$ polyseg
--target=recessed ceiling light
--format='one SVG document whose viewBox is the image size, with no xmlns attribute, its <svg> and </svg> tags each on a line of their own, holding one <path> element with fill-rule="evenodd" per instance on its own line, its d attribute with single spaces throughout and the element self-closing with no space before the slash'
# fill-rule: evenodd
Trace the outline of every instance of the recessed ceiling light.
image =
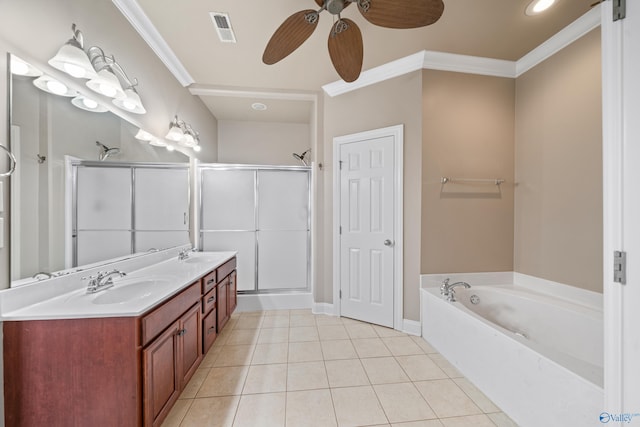
<svg viewBox="0 0 640 427">
<path fill-rule="evenodd" d="M 539 14 L 545 11 L 555 4 L 557 0 L 532 0 L 527 7 L 524 13 L 529 16 L 534 16 Z"/>
<path fill-rule="evenodd" d="M 251 105 L 251 108 L 257 111 L 263 111 L 267 109 L 267 107 L 264 103 L 256 102 Z"/>
</svg>

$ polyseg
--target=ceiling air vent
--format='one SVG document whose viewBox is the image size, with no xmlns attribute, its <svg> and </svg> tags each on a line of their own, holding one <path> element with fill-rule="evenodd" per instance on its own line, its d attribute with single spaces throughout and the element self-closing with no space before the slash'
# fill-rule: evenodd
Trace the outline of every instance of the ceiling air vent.
<svg viewBox="0 0 640 427">
<path fill-rule="evenodd" d="M 213 12 L 209 12 L 221 42 L 232 43 L 236 43 L 236 39 L 231 26 L 229 15 L 227 13 Z"/>
</svg>

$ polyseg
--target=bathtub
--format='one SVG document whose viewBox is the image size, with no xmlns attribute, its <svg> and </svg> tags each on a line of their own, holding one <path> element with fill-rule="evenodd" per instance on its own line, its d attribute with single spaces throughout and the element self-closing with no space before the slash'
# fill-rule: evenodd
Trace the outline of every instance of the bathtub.
<svg viewBox="0 0 640 427">
<path fill-rule="evenodd" d="M 601 425 L 599 418 L 604 406 L 603 378 L 603 319 L 601 295 L 515 273 L 482 273 L 458 275 L 427 275 L 422 277 L 421 302 L 423 337 L 430 343 L 516 422 L 523 427 L 553 426 L 578 427 Z M 461 279 L 473 285 L 470 289 L 456 288 L 456 302 L 447 302 L 440 294 L 439 285 L 445 277 L 450 277 L 452 283 Z"/>
</svg>

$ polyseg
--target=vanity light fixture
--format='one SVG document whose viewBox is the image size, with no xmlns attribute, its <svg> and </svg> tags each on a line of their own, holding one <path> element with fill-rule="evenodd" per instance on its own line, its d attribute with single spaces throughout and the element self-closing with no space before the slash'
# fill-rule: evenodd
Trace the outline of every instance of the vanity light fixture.
<svg viewBox="0 0 640 427">
<path fill-rule="evenodd" d="M 75 106 L 81 109 L 92 112 L 104 112 L 108 111 L 108 109 L 93 99 L 90 98 L 83 95 L 78 95 L 70 101 Z"/>
<path fill-rule="evenodd" d="M 169 126 L 169 130 L 165 137 L 170 140 L 178 142 L 182 139 L 184 134 L 182 128 L 184 125 L 184 121 L 179 120 L 177 114 L 174 119 Z"/>
<path fill-rule="evenodd" d="M 73 36 L 48 63 L 54 67 L 74 77 L 89 79 L 86 84 L 91 90 L 113 99 L 113 103 L 120 108 L 133 113 L 140 114 L 146 113 L 140 97 L 135 87 L 138 83 L 137 79 L 129 79 L 121 65 L 116 62 L 114 56 L 106 56 L 103 50 L 97 46 L 92 46 L 85 52 L 82 34 L 73 23 L 72 28 Z"/>
<path fill-rule="evenodd" d="M 200 152 L 201 150 L 201 146 L 199 145 L 195 145 L 197 146 L 192 147 L 195 152 Z"/>
<path fill-rule="evenodd" d="M 93 66 L 98 74 L 86 83 L 87 87 L 96 92 L 108 97 L 113 98 L 117 97 L 122 98 L 126 97 L 117 77 L 111 67 L 109 63 L 115 63 L 115 59 L 113 57 L 107 58 L 101 48 L 95 46 L 90 48 L 89 49 L 89 57 Z"/>
<path fill-rule="evenodd" d="M 140 128 L 136 134 L 134 139 L 137 139 L 141 141 L 148 142 L 152 141 L 154 137 L 148 132 Z"/>
<path fill-rule="evenodd" d="M 158 138 L 152 138 L 151 142 L 150 140 L 149 143 L 150 145 L 160 147 L 164 147 L 168 146 L 168 144 L 162 140 Z"/>
<path fill-rule="evenodd" d="M 84 50 L 83 36 L 80 30 L 76 28 L 75 22 L 72 26 L 72 38 L 67 41 L 58 51 L 56 55 L 47 62 L 52 66 L 76 78 L 92 79 L 96 77 L 96 72 Z"/>
<path fill-rule="evenodd" d="M 11 69 L 11 73 L 15 75 L 19 75 L 29 77 L 40 77 L 43 73 L 33 66 L 15 55 L 11 55 L 10 64 Z"/>
<path fill-rule="evenodd" d="M 175 147 L 172 145 L 167 145 L 166 147 L 167 151 L 171 152 L 175 150 Z"/>
<path fill-rule="evenodd" d="M 193 129 L 191 125 L 179 119 L 177 115 L 176 115 L 169 125 L 169 130 L 165 137 L 170 140 L 176 142 L 185 147 L 193 148 L 199 145 L 199 134 Z"/>
<path fill-rule="evenodd" d="M 539 14 L 545 11 L 555 4 L 557 0 L 532 0 L 528 5 L 525 10 L 525 14 L 528 16 L 534 16 Z"/>
<path fill-rule="evenodd" d="M 44 91 L 57 95 L 69 97 L 74 97 L 78 95 L 78 92 L 69 88 L 65 85 L 59 81 L 51 77 L 46 75 L 42 75 L 34 80 L 33 83 L 35 86 Z"/>
</svg>

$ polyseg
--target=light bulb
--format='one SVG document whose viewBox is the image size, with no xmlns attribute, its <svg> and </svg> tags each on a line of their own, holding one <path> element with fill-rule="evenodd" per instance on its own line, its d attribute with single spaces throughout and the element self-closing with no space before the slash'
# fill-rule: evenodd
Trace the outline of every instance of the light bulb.
<svg viewBox="0 0 640 427">
<path fill-rule="evenodd" d="M 133 102 L 127 99 L 122 102 L 123 107 L 128 110 L 133 110 L 136 108 L 136 104 Z"/>
<path fill-rule="evenodd" d="M 542 0 L 538 1 L 533 8 L 533 12 L 535 13 L 539 13 L 547 9 L 551 6 L 552 6 L 555 1 L 556 0 Z"/>
<path fill-rule="evenodd" d="M 193 150 L 196 152 L 200 152 L 201 150 L 201 146 L 197 145 L 193 147 Z"/>
<path fill-rule="evenodd" d="M 87 98 L 83 98 L 83 100 L 82 101 L 85 106 L 90 109 L 95 109 L 98 105 L 98 103 L 92 99 Z"/>
<path fill-rule="evenodd" d="M 14 74 L 20 75 L 24 75 L 28 73 L 29 69 L 28 65 L 14 56 L 11 59 L 11 72 Z"/>
<path fill-rule="evenodd" d="M 172 151 L 176 150 L 175 149 L 175 147 L 171 145 L 167 145 L 166 149 L 171 152 Z"/>
<path fill-rule="evenodd" d="M 101 93 L 106 96 L 110 97 L 114 97 L 116 95 L 117 91 L 114 87 L 108 84 L 104 83 L 100 83 L 99 88 L 100 93 Z"/>
<path fill-rule="evenodd" d="M 62 95 L 66 93 L 68 89 L 65 85 L 55 80 L 48 80 L 46 84 L 47 88 L 53 93 L 58 95 Z"/>
<path fill-rule="evenodd" d="M 69 63 L 64 63 L 63 67 L 65 72 L 70 75 L 76 78 L 80 78 L 84 77 L 86 73 L 84 69 L 81 67 L 77 65 Z"/>
</svg>

